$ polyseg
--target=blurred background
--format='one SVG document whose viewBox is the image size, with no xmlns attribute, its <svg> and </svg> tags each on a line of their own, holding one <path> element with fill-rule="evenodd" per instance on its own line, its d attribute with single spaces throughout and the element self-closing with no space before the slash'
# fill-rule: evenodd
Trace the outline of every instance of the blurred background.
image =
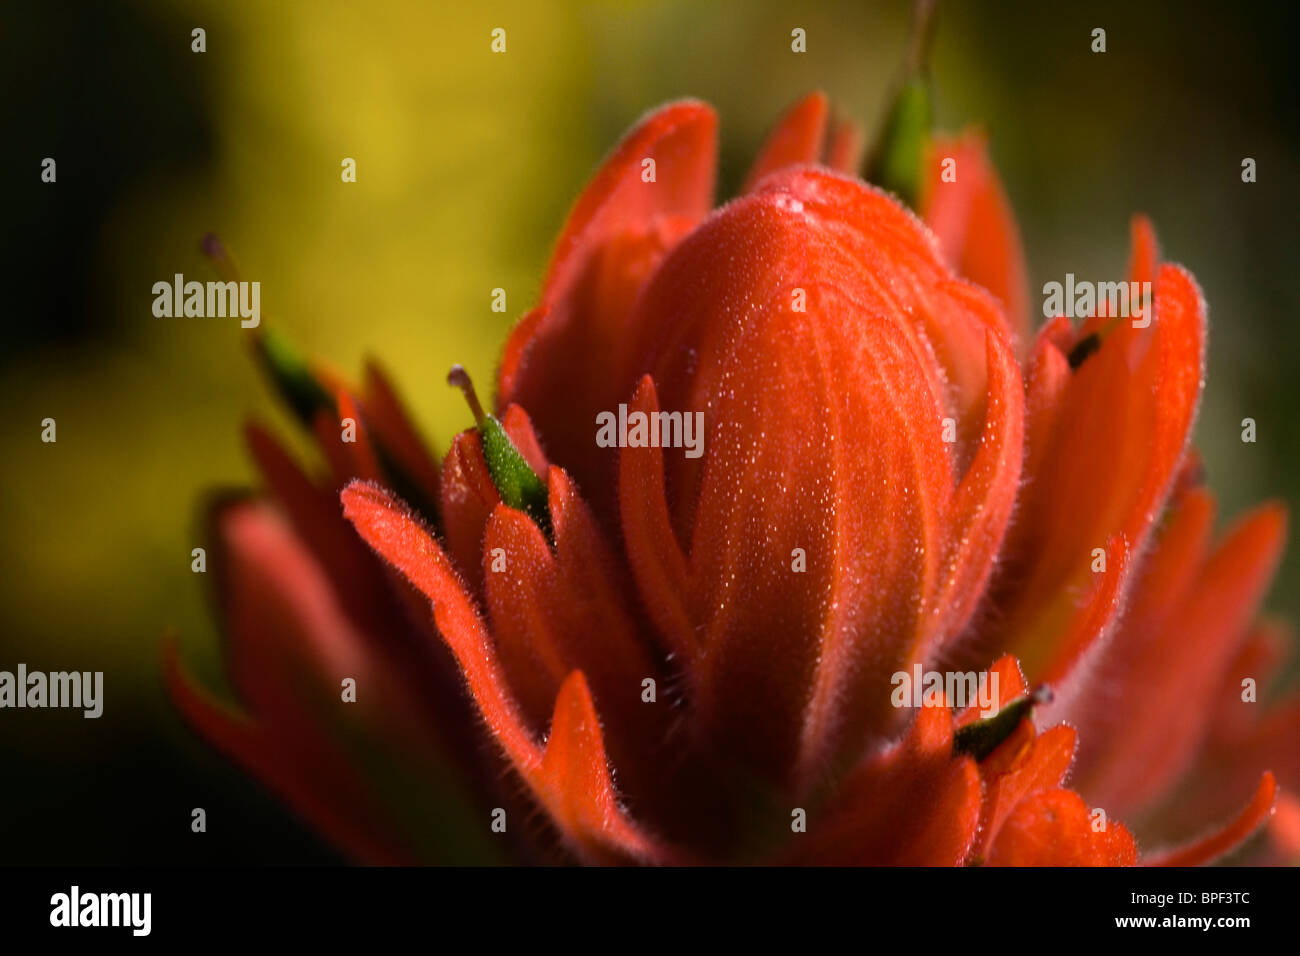
<svg viewBox="0 0 1300 956">
<path fill-rule="evenodd" d="M 97 3 L 7 0 L 0 9 L 4 343 L 0 353 L 0 529 L 0 668 L 104 670 L 105 717 L 85 721 L 77 711 L 0 711 L 0 863 L 217 861 L 328 862 L 336 858 L 262 790 L 200 743 L 176 718 L 159 687 L 160 634 L 173 626 L 199 675 L 221 687 L 216 632 L 201 577 L 190 572 L 200 501 L 214 489 L 252 481 L 239 427 L 251 415 L 290 435 L 291 425 L 254 370 L 238 320 L 154 318 L 152 283 L 172 277 L 215 279 L 197 251 L 201 235 L 215 230 L 262 289 L 262 317 L 350 376 L 370 354 L 385 363 L 439 457 L 468 415 L 443 376 L 454 360 L 489 382 L 506 328 L 530 306 L 564 212 L 605 152 L 648 107 L 686 94 L 710 101 L 721 114 L 721 193 L 734 193 L 765 130 L 794 98 L 815 87 L 874 130 L 902 55 L 909 11 L 906 2 L 526 2 L 135 0 Z M 1192 268 L 1210 303 L 1209 379 L 1196 435 L 1225 519 L 1265 496 L 1300 502 L 1300 315 L 1296 17 L 1294 5 L 1099 2 L 1077 11 L 1055 4 L 944 0 L 931 62 L 941 129 L 983 124 L 1022 226 L 1034 290 L 1050 279 L 1117 277 L 1126 263 L 1129 214 L 1151 214 L 1168 257 Z M 1300 618 L 1300 549 L 1293 547 L 1269 599 L 1271 608 Z M 208 838 L 189 834 L 189 809 L 208 809 Z M 357 184 L 340 183 L 341 158 L 357 159 Z M 508 53 L 489 52 L 492 28 L 507 29 Z M 1091 29 L 1107 29 L 1107 53 L 1089 52 Z M 1242 418 L 1258 421 L 1257 444 L 1240 442 Z M 1257 159 L 1258 183 L 1241 183 L 1241 160 Z M 43 418 L 57 419 L 57 444 L 39 441 Z M 807 30 L 807 54 L 790 52 L 792 28 Z M 44 157 L 57 159 L 57 184 L 39 181 Z M 507 289 L 508 313 L 489 310 L 494 287 Z M 207 53 L 190 52 L 193 28 L 206 30 Z"/>
</svg>

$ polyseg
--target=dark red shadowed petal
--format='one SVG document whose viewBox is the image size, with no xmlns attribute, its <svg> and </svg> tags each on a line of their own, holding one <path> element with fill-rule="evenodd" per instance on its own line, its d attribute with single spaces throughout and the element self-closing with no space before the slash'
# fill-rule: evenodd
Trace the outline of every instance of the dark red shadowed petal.
<svg viewBox="0 0 1300 956">
<path fill-rule="evenodd" d="M 1076 792 L 1059 788 L 1042 791 L 1020 802 L 1006 819 L 993 842 L 986 863 L 996 866 L 1131 866 L 1137 861 L 1137 848 L 1132 836 L 1119 820 L 1107 819 L 1103 830 L 1094 829 L 1093 812 Z"/>
<path fill-rule="evenodd" d="M 383 811 L 356 788 L 351 765 L 337 754 L 324 753 L 298 736 L 284 739 L 212 697 L 184 669 L 175 638 L 168 637 L 163 643 L 163 676 L 167 693 L 183 717 L 214 747 L 244 767 L 300 813 L 308 824 L 323 834 L 354 859 L 376 865 L 401 865 L 415 862 L 401 838 L 385 831 Z"/>
<path fill-rule="evenodd" d="M 557 699 L 550 740 L 545 748 L 537 746 L 505 677 L 498 656 L 483 624 L 441 548 L 409 510 L 380 487 L 354 481 L 342 493 L 344 512 L 365 540 L 409 579 L 431 602 L 437 627 L 459 662 L 471 692 L 489 728 L 509 759 L 578 854 L 591 857 L 606 853 L 647 860 L 657 859 L 661 851 L 623 819 L 612 791 L 597 719 L 582 676 L 567 678 Z"/>
<path fill-rule="evenodd" d="M 1126 610 L 1124 621 L 1100 660 L 1093 689 L 1078 701 L 1070 715 L 1083 732 L 1084 741 L 1077 774 L 1082 789 L 1094 799 L 1123 813 L 1135 809 L 1135 802 L 1127 797 L 1145 788 L 1140 781 L 1149 780 L 1145 746 L 1169 733 L 1171 725 L 1147 727 L 1143 721 L 1158 718 L 1148 710 L 1150 695 L 1160 696 L 1159 687 L 1180 682 L 1166 676 L 1182 652 L 1177 650 L 1181 635 L 1171 644 L 1160 639 L 1170 616 L 1188 596 L 1208 552 L 1214 519 L 1214 500 L 1203 488 L 1188 487 L 1174 499 L 1162 531 L 1143 562 L 1133 605 Z M 1164 718 L 1181 725 L 1187 702 L 1180 698 L 1175 711 L 1166 710 Z"/>
<path fill-rule="evenodd" d="M 1030 328 L 1028 273 L 1017 223 L 1002 184 L 989 159 L 984 134 L 969 131 L 959 138 L 936 138 L 929 151 L 920 204 L 921 215 L 939 238 L 945 257 L 960 274 L 990 291 L 1002 302 L 1017 342 L 1027 342 Z M 942 165 L 946 157 L 956 160 L 956 181 L 941 181 Z"/>
<path fill-rule="evenodd" d="M 272 498 L 288 517 L 297 535 L 321 564 L 332 582 L 334 592 L 356 625 L 377 623 L 382 629 L 393 623 L 384 610 L 388 607 L 389 588 L 382 572 L 370 553 L 341 515 L 335 490 L 318 486 L 289 456 L 266 430 L 253 422 L 245 427 L 246 442 Z"/>
<path fill-rule="evenodd" d="M 1089 719 L 1088 757 L 1083 770 L 1089 795 L 1126 814 L 1162 796 L 1188 767 L 1206 737 L 1214 709 L 1208 705 L 1237 652 L 1279 560 L 1285 536 L 1285 513 L 1279 505 L 1263 506 L 1239 522 L 1207 560 L 1200 563 L 1212 514 L 1205 493 L 1191 492 L 1169 530 L 1169 548 L 1160 541 L 1152 555 L 1149 588 L 1141 591 L 1132 621 L 1112 645 L 1117 660 L 1111 668 L 1117 700 L 1097 701 L 1098 708 L 1113 708 L 1114 716 L 1108 720 Z"/>
<path fill-rule="evenodd" d="M 818 162 L 821 157 L 827 129 L 829 113 L 829 101 L 823 92 L 815 91 L 798 102 L 785 113 L 762 145 L 741 190 L 742 194 L 751 192 L 766 175 L 789 166 Z"/>
<path fill-rule="evenodd" d="M 339 391 L 336 397 L 340 427 L 349 420 L 354 424 L 353 441 L 344 441 L 340 429 L 340 443 L 350 462 L 349 477 L 372 481 L 383 481 L 385 476 L 370 437 L 366 422 L 350 394 L 345 391 Z"/>
<path fill-rule="evenodd" d="M 1152 854 L 1142 860 L 1143 866 L 1162 866 L 1171 867 L 1196 866 L 1211 862 L 1234 849 L 1250 836 L 1262 824 L 1266 821 L 1273 809 L 1277 794 L 1276 783 L 1272 773 L 1264 773 L 1256 793 L 1239 815 L 1219 830 L 1189 845 Z"/>
<path fill-rule="evenodd" d="M 1225 819 L 1237 814 L 1242 793 L 1255 787 L 1262 767 L 1270 769 L 1279 787 L 1276 812 L 1269 822 L 1270 842 L 1266 845 L 1255 844 L 1243 861 L 1249 865 L 1294 864 L 1300 860 L 1300 829 L 1290 830 L 1295 799 L 1287 794 L 1300 789 L 1300 750 L 1295 743 L 1300 737 L 1300 698 L 1272 694 L 1281 689 L 1268 684 L 1268 663 L 1251 662 L 1247 650 L 1224 678 L 1219 706 L 1215 706 L 1205 746 L 1199 751 L 1196 762 L 1158 806 L 1149 810 L 1149 824 L 1161 843 L 1177 845 L 1186 841 L 1188 835 L 1204 829 L 1206 821 Z M 1248 676 L 1259 679 L 1259 700 L 1243 700 L 1242 678 Z"/>
<path fill-rule="evenodd" d="M 1252 624 L 1233 662 L 1224 675 L 1213 716 L 1210 721 L 1208 741 L 1212 748 L 1233 748 L 1256 725 L 1260 716 L 1253 705 L 1243 707 L 1242 695 L 1244 678 L 1252 678 L 1262 697 L 1276 680 L 1296 643 L 1294 627 L 1287 621 L 1265 616 Z M 1287 781 L 1283 775 L 1281 783 L 1286 787 Z"/>
<path fill-rule="evenodd" d="M 967 755 L 953 756 L 953 722 L 946 708 L 921 708 L 905 737 L 852 772 L 839 788 L 830 811 L 811 820 L 808 833 L 792 838 L 789 862 L 810 862 L 826 865 L 907 865 L 954 866 L 964 863 L 977 834 L 980 816 L 981 784 L 975 761 Z"/>
<path fill-rule="evenodd" d="M 340 488 L 353 478 L 353 460 L 342 440 L 340 417 L 331 410 L 320 409 L 315 413 L 311 425 L 311 431 L 328 465 L 333 478 L 333 488 Z"/>
<path fill-rule="evenodd" d="M 430 733 L 368 636 L 349 621 L 323 568 L 272 509 L 258 502 L 233 502 L 221 508 L 214 522 L 219 534 L 215 584 L 227 634 L 227 667 L 232 684 L 257 725 L 235 719 L 185 679 L 176 660 L 169 683 L 182 710 L 218 745 L 244 760 L 327 831 L 342 830 L 344 847 L 357 851 L 370 848 L 351 831 L 356 821 L 389 819 L 348 740 L 363 738 L 388 743 L 399 739 L 409 756 L 429 753 Z M 344 677 L 356 680 L 359 702 L 339 711 L 339 684 Z M 435 756 L 424 767 L 440 764 Z M 315 786 L 321 794 L 304 792 Z"/>
<path fill-rule="evenodd" d="M 367 362 L 364 375 L 364 414 L 378 441 L 410 478 L 415 482 L 427 501 L 436 501 L 439 484 L 439 472 L 427 446 L 404 408 L 395 388 L 391 384 L 381 367 L 373 362 Z"/>
<path fill-rule="evenodd" d="M 1215 782 L 1244 775 L 1251 779 L 1262 766 L 1274 771 L 1281 789 L 1300 792 L 1300 748 L 1294 744 L 1300 737 L 1300 698 L 1286 693 L 1286 684 L 1280 677 L 1297 641 L 1292 623 L 1267 616 L 1253 623 L 1233 664 L 1224 675 L 1207 732 L 1207 747 L 1196 769 L 1196 776 Z M 1256 700 L 1243 700 L 1246 678 L 1255 681 Z M 1218 807 L 1196 814 L 1202 820 L 1222 816 L 1226 811 Z"/>
<path fill-rule="evenodd" d="M 234 502 L 222 507 L 214 520 L 222 556 L 216 579 L 217 594 L 229 636 L 226 646 L 232 683 L 256 712 L 274 716 L 282 724 L 309 728 L 316 723 L 314 708 L 337 697 L 338 680 L 347 675 L 363 679 L 373 667 L 363 640 L 341 612 L 334 592 L 319 565 L 276 512 L 261 502 Z"/>
<path fill-rule="evenodd" d="M 1295 791 L 1300 790 L 1300 748 L 1295 747 L 1295 741 L 1300 740 L 1300 700 L 1290 696 L 1271 708 L 1262 715 L 1248 737 L 1234 740 L 1231 753 L 1238 758 L 1249 755 L 1258 755 L 1254 762 L 1254 767 L 1271 766 L 1288 790 Z M 1238 700 L 1240 700 L 1241 683 L 1237 682 Z"/>
</svg>

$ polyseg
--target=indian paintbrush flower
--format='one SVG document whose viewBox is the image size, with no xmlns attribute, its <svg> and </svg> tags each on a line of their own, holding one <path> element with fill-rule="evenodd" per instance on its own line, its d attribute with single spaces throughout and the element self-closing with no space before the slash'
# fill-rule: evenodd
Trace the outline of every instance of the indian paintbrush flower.
<svg viewBox="0 0 1300 956">
<path fill-rule="evenodd" d="M 916 215 L 891 194 L 855 177 L 861 135 L 815 94 L 795 105 L 765 144 L 740 196 L 713 210 L 716 118 L 703 102 L 674 102 L 646 116 L 607 159 L 574 207 L 556 245 L 538 303 L 508 336 L 496 381 L 496 415 L 486 414 L 459 366 L 449 378 L 469 396 L 476 426 L 455 436 L 440 469 L 426 451 L 385 377 L 373 366 L 358 390 L 303 361 L 269 328 L 257 331 L 258 355 L 324 453 L 328 475 L 309 477 L 260 426 L 247 434 L 268 494 L 221 501 L 211 513 L 230 674 L 243 706 L 235 711 L 196 686 L 168 644 L 167 683 L 184 716 L 357 861 L 468 860 L 485 851 L 520 860 L 937 864 L 1115 864 L 1210 861 L 1245 840 L 1281 801 L 1269 854 L 1295 854 L 1300 813 L 1277 786 L 1300 787 L 1298 704 L 1242 704 L 1241 681 L 1275 672 L 1285 632 L 1254 617 L 1283 545 L 1285 513 L 1265 504 L 1213 542 L 1213 503 L 1188 442 L 1204 377 L 1205 303 L 1189 272 L 1160 260 L 1151 224 L 1135 218 L 1130 280 L 1153 283 L 1155 312 L 1144 328 L 1098 312 L 1076 326 L 1062 316 L 1030 334 L 1025 261 L 1011 209 L 978 133 L 928 141 L 917 152 Z M 902 710 L 890 705 L 892 674 L 938 663 L 996 674 L 998 714 L 951 704 Z M 705 452 L 696 458 L 651 443 L 596 443 L 596 421 L 621 405 L 646 415 L 702 413 Z M 1230 819 L 1220 830 L 1167 851 L 1153 848 L 1207 821 Z M 489 834 L 492 810 L 521 824 Z M 339 703 L 343 680 L 355 680 L 355 702 Z M 1142 822 L 1143 853 L 1124 819 Z"/>
</svg>

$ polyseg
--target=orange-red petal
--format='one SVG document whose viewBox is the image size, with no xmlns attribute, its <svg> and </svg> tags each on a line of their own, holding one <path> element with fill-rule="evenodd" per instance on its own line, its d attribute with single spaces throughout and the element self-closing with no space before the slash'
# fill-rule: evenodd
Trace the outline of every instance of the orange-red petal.
<svg viewBox="0 0 1300 956">
<path fill-rule="evenodd" d="M 590 858 L 611 854 L 646 860 L 656 859 L 662 851 L 625 819 L 614 797 L 598 722 L 582 676 L 567 678 L 556 701 L 550 737 L 545 747 L 538 746 L 515 698 L 488 633 L 441 548 L 409 510 L 380 487 L 355 481 L 342 492 L 344 511 L 366 541 L 429 598 L 438 628 L 459 662 L 473 696 L 495 739 L 575 851 Z"/>
<path fill-rule="evenodd" d="M 788 166 L 818 162 L 826 136 L 829 114 L 829 100 L 823 92 L 815 91 L 799 101 L 782 116 L 761 147 L 741 190 L 743 194 L 752 191 L 763 177 Z"/>
<path fill-rule="evenodd" d="M 1262 777 L 1256 792 L 1238 816 L 1221 828 L 1202 838 L 1182 847 L 1158 852 L 1143 859 L 1143 866 L 1195 866 L 1209 863 L 1231 851 L 1248 838 L 1258 827 L 1264 823 L 1272 811 L 1277 795 L 1276 783 L 1272 774 L 1266 772 Z"/>
<path fill-rule="evenodd" d="M 929 152 L 920 205 L 922 216 L 938 237 L 948 262 L 961 274 L 992 292 L 1003 304 L 1012 330 L 1019 341 L 1026 342 L 1030 329 L 1029 291 L 1026 261 L 1015 217 L 1000 179 L 989 158 L 984 134 L 972 131 L 957 138 L 935 138 Z M 955 181 L 943 182 L 944 161 L 955 160 Z"/>
<path fill-rule="evenodd" d="M 1002 825 L 989 851 L 986 863 L 997 866 L 1130 866 L 1137 861 L 1137 848 L 1132 836 L 1122 822 L 1103 818 L 1090 809 L 1080 796 L 1072 790 L 1054 788 L 1042 791 L 1020 802 Z"/>
<path fill-rule="evenodd" d="M 823 864 L 956 866 L 965 862 L 975 839 L 980 819 L 981 781 L 974 759 L 952 753 L 953 727 L 947 708 L 923 708 L 902 740 L 862 763 L 841 785 L 829 811 L 810 820 L 807 834 L 792 837 L 789 860 Z"/>
<path fill-rule="evenodd" d="M 667 652 L 676 656 L 680 665 L 688 670 L 696 655 L 697 643 L 689 607 L 688 565 L 672 526 L 665 484 L 663 448 L 645 446 L 624 448 L 620 455 L 619 487 L 622 528 L 626 552 L 642 601 Z M 658 414 L 659 406 L 653 381 L 648 375 L 643 377 L 629 406 L 629 413 Z"/>
<path fill-rule="evenodd" d="M 990 756 L 990 761 L 1003 761 L 1009 764 L 999 772 L 988 776 L 981 816 L 981 836 L 977 853 L 979 857 L 987 857 L 1003 825 L 1022 801 L 1042 791 L 1060 787 L 1073 759 L 1076 735 L 1073 729 L 1064 725 L 1058 725 L 1020 746 L 1020 751 L 1010 760 L 996 753 Z"/>
<path fill-rule="evenodd" d="M 1098 352 L 1085 360 L 1053 403 L 1052 435 L 1046 448 L 1035 443 L 1040 432 L 1033 429 L 1031 444 L 1037 469 L 1022 492 L 1017 533 L 1012 537 L 1000 580 L 995 585 L 998 609 L 998 631 L 987 635 L 1000 646 L 1018 653 L 1031 680 L 1058 680 L 1092 664 L 1103 643 L 1077 644 L 1075 620 L 1096 610 L 1090 605 L 1076 606 L 1077 595 L 1091 577 L 1095 548 L 1107 548 L 1108 575 L 1116 573 L 1115 549 L 1109 543 L 1119 537 L 1129 555 L 1143 552 L 1182 462 L 1201 387 L 1204 305 L 1193 279 L 1179 267 L 1161 266 L 1155 294 L 1155 314 L 1148 328 L 1136 328 L 1126 320 L 1105 339 Z M 1126 597 L 1129 581 L 1119 580 L 1119 599 Z M 1074 641 L 1076 654 L 1062 639 Z"/>
<path fill-rule="evenodd" d="M 705 104 L 684 100 L 651 113 L 616 148 L 576 204 L 556 246 L 539 305 L 513 330 L 504 349 L 498 377 L 497 407 L 515 403 L 529 409 L 550 458 L 570 470 L 602 512 L 612 509 L 613 455 L 595 446 L 595 415 L 627 399 L 635 380 L 625 375 L 626 321 L 640 290 L 666 253 L 706 215 L 711 205 L 716 144 L 716 117 Z M 647 160 L 655 163 L 652 180 Z"/>
</svg>

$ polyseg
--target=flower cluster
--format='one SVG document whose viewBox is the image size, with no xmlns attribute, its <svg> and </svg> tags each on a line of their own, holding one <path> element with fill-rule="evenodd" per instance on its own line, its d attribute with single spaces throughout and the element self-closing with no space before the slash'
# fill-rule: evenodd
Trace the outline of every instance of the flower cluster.
<svg viewBox="0 0 1300 956">
<path fill-rule="evenodd" d="M 496 384 L 496 412 L 455 437 L 440 468 L 428 455 L 383 374 L 373 367 L 358 390 L 296 359 L 269 330 L 259 330 L 260 355 L 323 451 L 329 473 L 311 477 L 259 426 L 247 432 L 267 495 L 222 501 L 212 513 L 231 678 L 242 704 L 233 709 L 197 686 L 168 645 L 166 679 L 179 709 L 212 742 L 248 768 L 354 859 L 378 863 L 465 859 L 476 840 L 513 859 L 662 863 L 1076 864 L 1197 863 L 1221 857 L 1271 818 L 1268 838 L 1250 844 L 1265 859 L 1288 858 L 1300 845 L 1298 705 L 1258 703 L 1242 686 L 1267 688 L 1287 635 L 1255 616 L 1284 544 L 1284 509 L 1265 504 L 1214 540 L 1214 504 L 1189 441 L 1204 375 L 1205 305 L 1190 273 L 1160 259 L 1151 225 L 1136 217 L 1129 279 L 1155 289 L 1151 321 L 1057 317 L 1031 335 L 1025 261 L 1011 209 L 979 134 L 931 141 L 918 176 L 917 212 L 855 176 L 861 136 L 816 93 L 793 107 L 764 145 L 740 197 L 713 209 L 716 115 L 702 102 L 673 102 L 642 119 L 600 168 L 561 231 L 539 300 L 506 341 Z M 995 674 L 996 714 L 971 706 L 894 707 L 892 677 L 919 666 Z M 702 455 L 646 443 L 596 442 L 597 423 L 625 405 L 629 413 L 703 415 Z M 1227 819 L 1218 829 L 1185 842 L 1203 823 Z"/>
</svg>

